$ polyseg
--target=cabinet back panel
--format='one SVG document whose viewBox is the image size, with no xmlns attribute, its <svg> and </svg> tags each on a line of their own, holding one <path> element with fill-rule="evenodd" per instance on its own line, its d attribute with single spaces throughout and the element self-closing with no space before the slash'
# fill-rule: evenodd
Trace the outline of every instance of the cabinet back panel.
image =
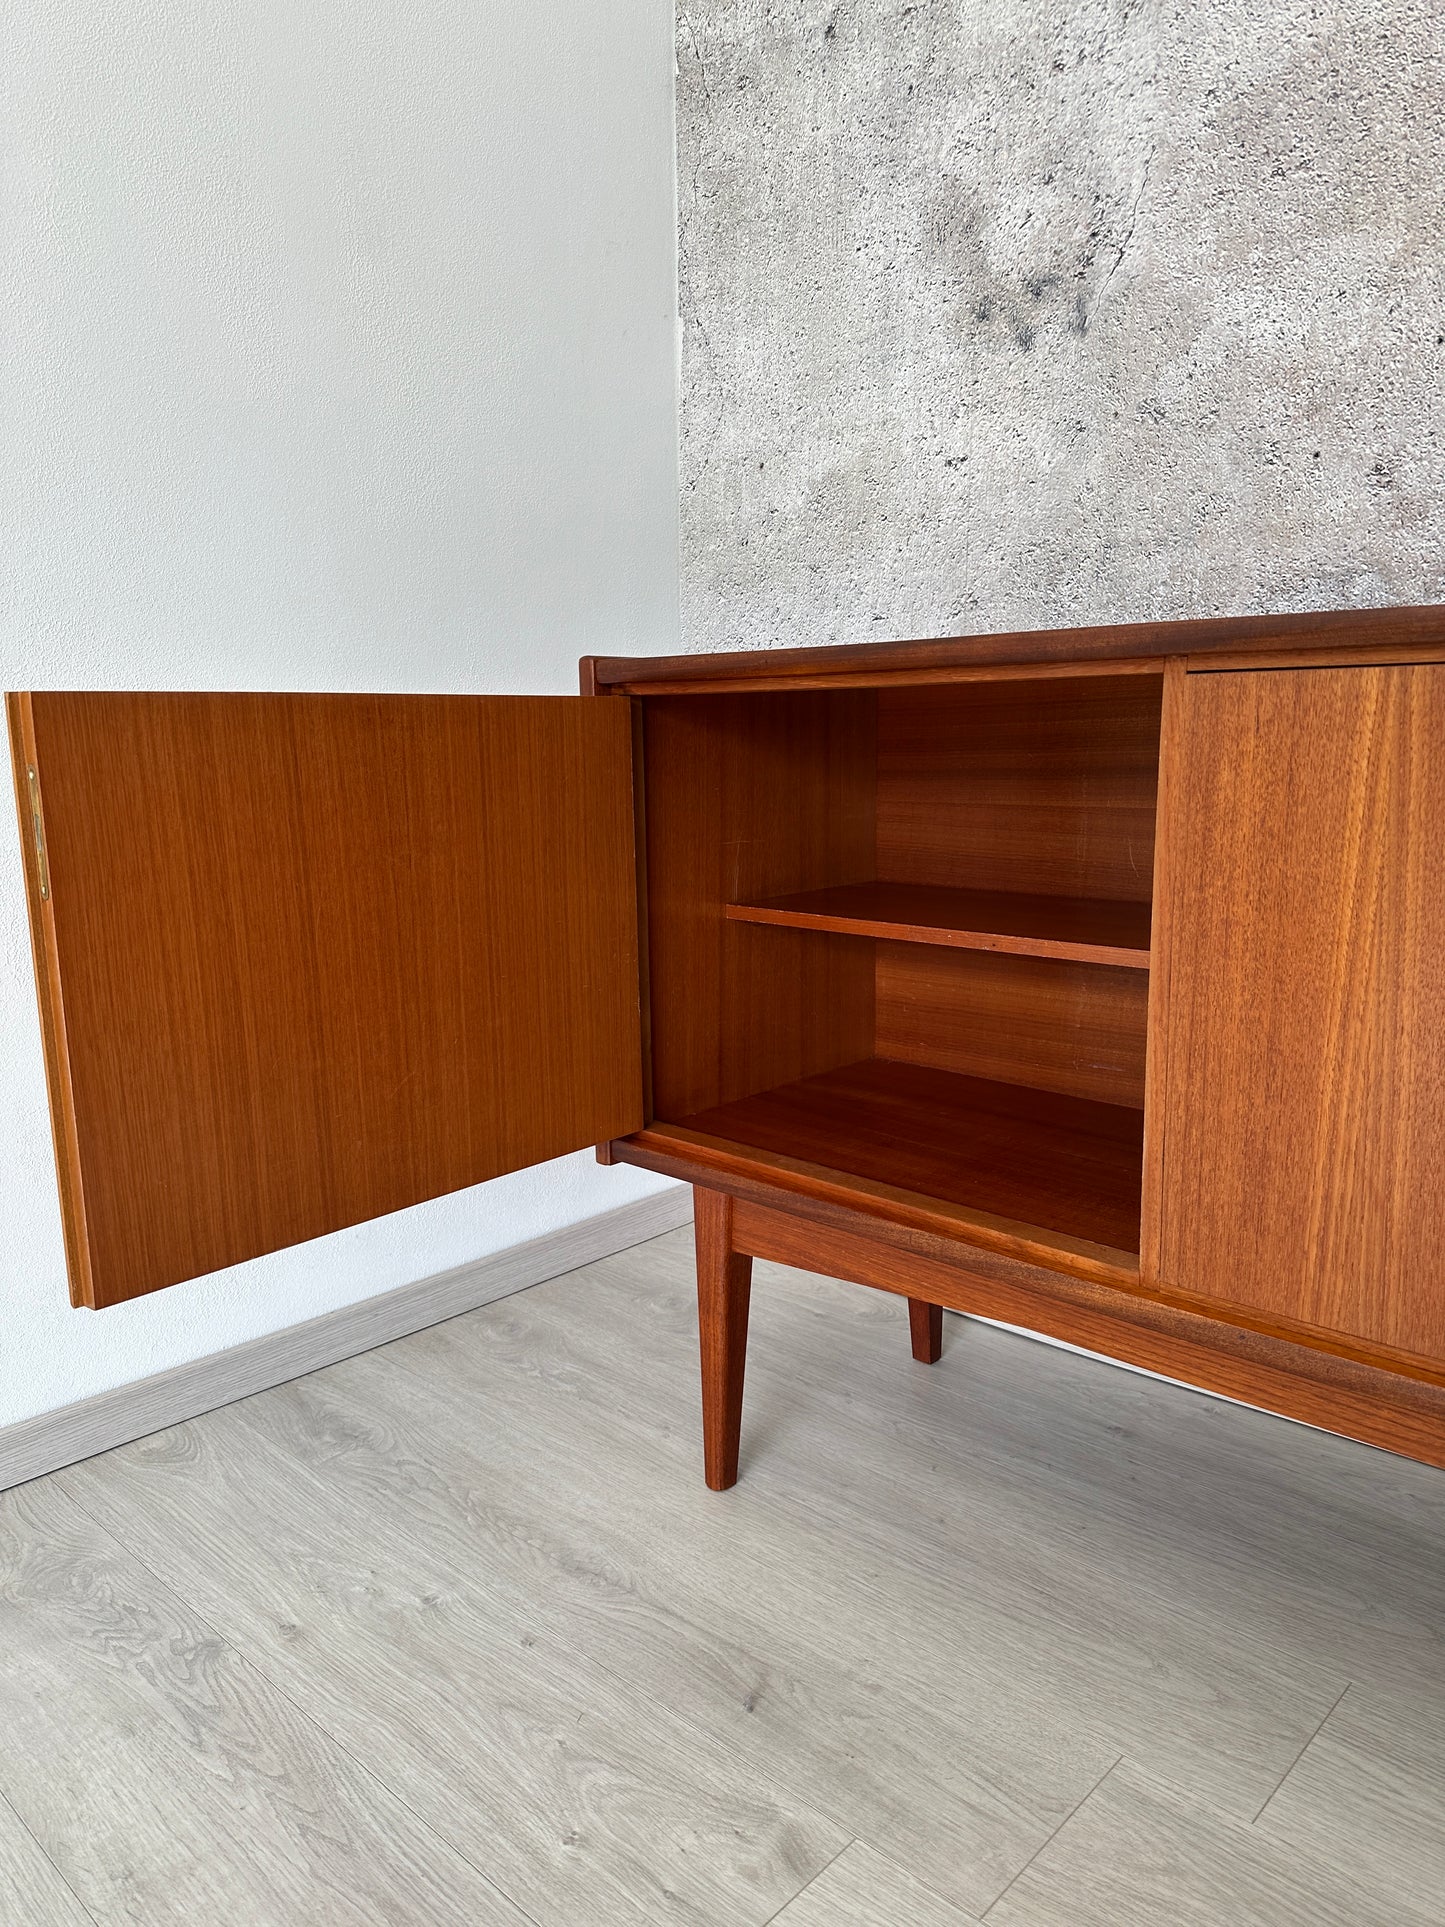
<svg viewBox="0 0 1445 1927">
<path fill-rule="evenodd" d="M 1153 675 L 1097 676 L 883 690 L 878 695 L 877 874 L 894 882 L 1146 902 L 1151 894 L 1162 679 Z"/>
<path fill-rule="evenodd" d="M 625 705 L 565 699 L 286 695 L 40 694 L 10 699 L 18 771 L 37 769 L 52 886 L 43 897 L 31 841 L 27 869 L 73 1289 L 79 1302 L 108 1305 L 635 1129 L 642 1121 L 629 717 Z"/>
<path fill-rule="evenodd" d="M 1148 973 L 1126 968 L 880 941 L 876 947 L 876 1056 L 1122 1106 L 1143 1106 L 1148 989 Z"/>
<path fill-rule="evenodd" d="M 872 691 L 649 699 L 643 702 L 653 1105 L 656 1116 L 673 1119 L 843 1065 L 871 1054 L 874 992 L 871 944 L 861 939 L 728 921 L 726 904 L 871 878 L 875 859 L 875 697 Z"/>
</svg>

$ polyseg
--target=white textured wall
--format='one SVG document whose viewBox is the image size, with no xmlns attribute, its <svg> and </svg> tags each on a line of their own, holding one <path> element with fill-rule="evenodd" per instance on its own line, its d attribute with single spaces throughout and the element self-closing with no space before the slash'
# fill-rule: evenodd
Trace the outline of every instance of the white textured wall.
<svg viewBox="0 0 1445 1927">
<path fill-rule="evenodd" d="M 0 391 L 0 680 L 5 686 L 572 692 L 580 652 L 661 652 L 676 646 L 672 14 L 654 0 L 563 0 L 544 9 L 446 0 L 8 0 L 0 24 L 0 301 L 5 333 Z M 657 1180 L 580 1155 L 97 1315 L 68 1309 L 16 831 L 0 812 L 0 1425 L 458 1264 L 656 1188 Z"/>
</svg>

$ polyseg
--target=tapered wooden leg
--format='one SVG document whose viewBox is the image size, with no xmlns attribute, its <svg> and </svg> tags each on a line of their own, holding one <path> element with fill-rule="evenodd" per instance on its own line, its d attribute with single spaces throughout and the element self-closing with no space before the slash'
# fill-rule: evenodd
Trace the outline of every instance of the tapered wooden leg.
<svg viewBox="0 0 1445 1927">
<path fill-rule="evenodd" d="M 752 1265 L 752 1258 L 732 1249 L 733 1200 L 725 1194 L 695 1186 L 695 1232 L 706 1484 L 716 1492 L 730 1488 L 737 1480 Z"/>
<path fill-rule="evenodd" d="M 915 1360 L 928 1364 L 938 1363 L 942 1351 L 943 1307 L 910 1297 L 908 1301 L 912 1354 Z"/>
</svg>

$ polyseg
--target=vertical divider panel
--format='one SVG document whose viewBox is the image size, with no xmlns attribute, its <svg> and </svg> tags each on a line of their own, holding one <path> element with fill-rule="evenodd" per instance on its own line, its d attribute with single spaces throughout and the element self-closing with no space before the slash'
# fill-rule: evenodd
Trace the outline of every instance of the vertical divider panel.
<svg viewBox="0 0 1445 1927">
<path fill-rule="evenodd" d="M 1144 1145 L 1141 1203 L 1141 1280 L 1147 1284 L 1158 1283 L 1164 1197 L 1163 1175 L 1166 1091 L 1173 863 L 1178 845 L 1177 813 L 1183 796 L 1178 778 L 1187 714 L 1185 699 L 1187 658 L 1174 657 L 1165 666 L 1160 729 L 1158 792 L 1153 874 L 1153 908 L 1144 1079 Z"/>
<path fill-rule="evenodd" d="M 871 940 L 732 922 L 723 913 L 730 903 L 869 879 L 875 874 L 876 696 L 870 689 L 813 693 L 643 698 L 653 1095 L 656 1116 L 671 1120 L 871 1056 L 873 1048 L 874 966 Z"/>
</svg>

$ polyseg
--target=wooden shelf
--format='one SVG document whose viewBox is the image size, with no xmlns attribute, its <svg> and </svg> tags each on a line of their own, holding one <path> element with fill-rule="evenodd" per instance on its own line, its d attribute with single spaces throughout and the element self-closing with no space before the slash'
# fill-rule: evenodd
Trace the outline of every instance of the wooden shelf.
<svg viewBox="0 0 1445 1927">
<path fill-rule="evenodd" d="M 678 1128 L 952 1205 L 1124 1253 L 1136 1253 L 1139 1246 L 1143 1119 L 1140 1110 L 874 1058 L 675 1120 Z"/>
<path fill-rule="evenodd" d="M 842 933 L 875 938 L 1148 969 L 1152 912 L 1148 903 L 1031 895 L 874 881 L 844 885 L 725 907 L 729 920 Z"/>
</svg>

